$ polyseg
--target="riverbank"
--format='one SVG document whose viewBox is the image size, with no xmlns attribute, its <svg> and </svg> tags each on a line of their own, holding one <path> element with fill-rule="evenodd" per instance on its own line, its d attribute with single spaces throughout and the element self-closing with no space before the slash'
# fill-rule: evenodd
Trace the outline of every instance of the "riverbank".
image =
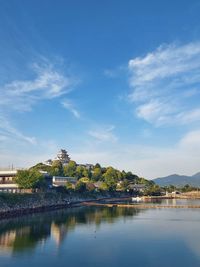
<svg viewBox="0 0 200 267">
<path fill-rule="evenodd" d="M 130 204 L 123 204 L 122 202 L 131 200 L 131 196 L 129 194 L 120 192 L 106 192 L 102 193 L 98 192 L 92 193 L 89 192 L 80 194 L 81 193 L 57 193 L 52 192 L 48 193 L 22 194 L 0 193 L 0 220 L 6 218 L 19 216 L 23 216 L 23 215 L 60 209 L 84 206 L 95 206 L 116 207 L 133 208 L 137 209 L 162 208 L 192 208 L 199 209 L 200 205 L 171 205 L 151 204 L 150 202 L 154 201 L 158 201 L 164 199 L 196 199 L 191 194 L 182 196 L 174 197 L 168 197 L 164 196 L 158 197 L 143 197 L 144 203 Z M 199 198 L 195 195 L 197 200 Z"/>
<path fill-rule="evenodd" d="M 82 205 L 82 203 L 86 202 L 88 203 L 92 201 L 98 202 L 102 200 L 107 200 L 114 201 L 125 199 L 123 200 L 130 198 L 129 194 L 116 192 L 111 193 L 107 192 L 105 193 L 82 193 L 84 194 L 76 193 L 71 194 L 59 193 L 46 193 L 24 194 L 18 194 L 0 193 L 0 219 L 4 219 L 4 218 L 20 216 L 33 213 L 42 212 L 59 209 L 66 208 L 77 207 Z"/>
</svg>

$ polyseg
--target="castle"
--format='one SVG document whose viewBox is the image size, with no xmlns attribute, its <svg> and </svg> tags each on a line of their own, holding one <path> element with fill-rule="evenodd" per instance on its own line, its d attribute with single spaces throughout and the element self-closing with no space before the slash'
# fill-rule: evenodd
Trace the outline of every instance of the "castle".
<svg viewBox="0 0 200 267">
<path fill-rule="evenodd" d="M 59 160 L 62 164 L 63 166 L 68 165 L 68 164 L 70 161 L 71 160 L 69 156 L 67 151 L 65 149 L 61 149 L 58 153 L 54 160 L 50 159 L 44 162 L 45 165 L 52 166 L 53 161 L 55 160 Z M 94 167 L 94 165 L 92 164 L 85 163 L 87 164 L 75 164 L 78 166 L 82 166 L 88 168 L 86 169 L 90 169 Z"/>
<path fill-rule="evenodd" d="M 66 150 L 65 149 L 61 149 L 58 153 L 55 159 L 55 160 L 59 160 L 62 164 L 63 165 L 67 165 L 69 163 L 70 159 L 70 158 Z M 54 160 L 50 159 L 46 161 L 45 160 L 45 164 L 51 166 L 53 162 L 53 161 Z"/>
</svg>

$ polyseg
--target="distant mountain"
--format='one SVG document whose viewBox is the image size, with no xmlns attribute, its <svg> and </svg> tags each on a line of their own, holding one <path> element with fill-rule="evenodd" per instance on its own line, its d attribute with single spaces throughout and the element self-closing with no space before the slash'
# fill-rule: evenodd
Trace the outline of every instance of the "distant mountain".
<svg viewBox="0 0 200 267">
<path fill-rule="evenodd" d="M 153 180 L 155 183 L 161 186 L 173 185 L 178 186 L 183 186 L 187 184 L 191 185 L 192 186 L 200 186 L 200 171 L 192 176 L 188 176 L 175 174 L 164 177 L 162 177 L 154 179 Z"/>
</svg>

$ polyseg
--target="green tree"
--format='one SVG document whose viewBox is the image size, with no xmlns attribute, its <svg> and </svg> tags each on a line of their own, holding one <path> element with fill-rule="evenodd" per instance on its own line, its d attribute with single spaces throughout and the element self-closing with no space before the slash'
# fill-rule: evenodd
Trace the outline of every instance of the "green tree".
<svg viewBox="0 0 200 267">
<path fill-rule="evenodd" d="M 73 184 L 67 181 L 65 187 L 67 191 L 73 191 L 74 189 L 74 188 Z"/>
<path fill-rule="evenodd" d="M 35 165 L 28 169 L 31 170 L 46 171 L 50 173 L 51 171 L 51 166 L 46 165 L 42 163 L 39 163 Z"/>
<path fill-rule="evenodd" d="M 53 176 L 63 176 L 63 168 L 62 163 L 58 160 L 54 160 L 52 164 L 50 174 Z"/>
<path fill-rule="evenodd" d="M 136 182 L 138 180 L 138 176 L 132 173 L 132 172 L 128 172 L 125 174 L 125 178 L 131 182 Z"/>
<path fill-rule="evenodd" d="M 92 179 L 93 181 L 97 181 L 101 180 L 102 176 L 102 173 L 101 168 L 97 167 L 96 166 L 93 170 L 92 175 Z"/>
<path fill-rule="evenodd" d="M 120 189 L 122 191 L 127 191 L 129 183 L 129 181 L 125 179 L 126 180 L 122 180 L 120 184 L 117 186 L 117 189 Z"/>
<path fill-rule="evenodd" d="M 82 193 L 86 191 L 86 183 L 82 181 L 79 180 L 76 184 L 75 188 L 75 192 L 76 191 L 80 193 Z"/>
<path fill-rule="evenodd" d="M 88 177 L 89 179 L 90 175 L 90 171 L 86 168 L 84 167 L 83 173 L 83 177 Z"/>
<path fill-rule="evenodd" d="M 117 173 L 117 177 L 118 181 L 120 181 L 124 178 L 123 177 L 122 171 L 121 173 L 118 169 L 116 172 Z"/>
<path fill-rule="evenodd" d="M 85 183 L 89 183 L 90 181 L 88 177 L 83 177 L 79 179 L 79 182 Z"/>
<path fill-rule="evenodd" d="M 154 184 L 154 185 L 147 187 L 144 191 L 144 195 L 157 196 L 161 195 L 161 189 L 158 185 Z"/>
<path fill-rule="evenodd" d="M 114 168 L 110 167 L 109 166 L 103 176 L 104 181 L 107 185 L 110 191 L 112 191 L 116 190 L 117 182 L 118 179 L 117 172 Z"/>
<path fill-rule="evenodd" d="M 155 184 L 155 182 L 151 180 L 148 180 L 142 177 L 139 178 L 139 176 L 137 182 L 139 184 L 144 184 L 150 187 L 153 187 Z"/>
<path fill-rule="evenodd" d="M 76 177 L 76 167 L 77 165 L 75 161 L 69 161 L 69 163 L 65 166 L 64 167 L 64 176 L 75 177 Z"/>
<path fill-rule="evenodd" d="M 104 191 L 108 191 L 109 189 L 108 185 L 104 182 L 103 181 L 99 188 L 99 190 Z"/>
<path fill-rule="evenodd" d="M 169 186 L 164 186 L 163 189 L 169 193 L 173 193 L 172 192 L 177 190 L 177 187 L 173 185 L 167 185 Z"/>
<path fill-rule="evenodd" d="M 187 185 L 183 185 L 185 186 L 181 188 L 181 191 L 184 192 L 188 192 L 198 189 L 188 184 L 185 184 Z"/>
<path fill-rule="evenodd" d="M 39 171 L 35 170 L 19 170 L 15 179 L 15 181 L 18 185 L 20 188 L 25 189 L 30 189 L 42 187 L 44 184 L 44 178 L 42 174 Z"/>
<path fill-rule="evenodd" d="M 95 168 L 100 168 L 101 170 L 101 165 L 98 163 L 96 163 L 94 167 Z"/>
<path fill-rule="evenodd" d="M 83 166 L 77 166 L 76 169 L 76 174 L 75 175 L 77 179 L 79 179 L 84 176 L 83 174 L 84 170 Z"/>
<path fill-rule="evenodd" d="M 126 179 L 126 173 L 123 169 L 121 173 L 122 175 L 122 179 Z"/>
</svg>

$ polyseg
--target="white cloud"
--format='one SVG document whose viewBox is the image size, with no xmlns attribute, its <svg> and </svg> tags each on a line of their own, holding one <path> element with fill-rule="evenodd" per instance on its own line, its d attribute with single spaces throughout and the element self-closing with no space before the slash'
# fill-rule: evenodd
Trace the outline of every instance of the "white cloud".
<svg viewBox="0 0 200 267">
<path fill-rule="evenodd" d="M 74 107 L 74 105 L 70 100 L 66 99 L 64 99 L 61 103 L 65 109 L 69 110 L 74 116 L 75 117 L 78 119 L 80 118 L 80 114 L 78 110 Z"/>
<path fill-rule="evenodd" d="M 153 52 L 141 57 L 129 60 L 130 84 L 132 91 L 129 95 L 129 100 L 133 103 L 136 108 L 136 115 L 145 120 L 156 125 L 169 124 L 185 124 L 197 121 L 200 121 L 199 110 L 199 103 L 195 101 L 197 96 L 200 92 L 200 42 L 186 44 L 184 45 L 178 45 L 176 44 L 161 46 Z"/>
<path fill-rule="evenodd" d="M 18 140 L 27 142 L 31 144 L 36 144 L 36 139 L 37 138 L 33 137 L 26 136 L 23 134 L 18 130 L 10 124 L 9 120 L 4 117 L 5 116 L 0 116 L 0 133 L 2 136 L 0 141 L 4 141 L 10 139 Z"/>
<path fill-rule="evenodd" d="M 99 162 L 103 166 L 113 166 L 118 169 L 128 171 L 130 170 L 135 173 L 148 179 L 165 176 L 175 173 L 189 175 L 193 174 L 200 171 L 199 159 L 200 157 L 200 130 L 194 130 L 196 131 L 191 131 L 186 134 L 176 143 L 171 146 L 165 147 L 154 146 L 148 145 L 120 143 L 120 142 L 99 143 L 99 144 L 92 140 L 76 152 L 72 154 L 74 159 L 79 162 L 88 162 L 94 163 Z"/>
<path fill-rule="evenodd" d="M 46 64 L 42 66 L 35 64 L 32 66 L 32 70 L 35 74 L 35 78 L 27 80 L 16 80 L 9 83 L 0 88 L 0 103 L 1 107 L 8 109 L 13 109 L 17 110 L 22 111 L 30 110 L 34 104 L 41 100 L 48 99 L 56 98 L 66 94 L 71 90 L 73 85 L 73 81 L 71 78 L 64 75 L 57 70 L 50 64 Z"/>
<path fill-rule="evenodd" d="M 198 153 L 200 156 L 200 130 L 193 130 L 188 133 L 181 139 L 179 144 L 180 148 L 184 149 L 185 151 L 187 148 L 187 151 L 191 151 L 195 153 Z"/>
<path fill-rule="evenodd" d="M 72 159 L 80 163 L 95 163 L 99 162 L 102 166 L 113 166 L 118 169 L 122 170 L 131 171 L 141 176 L 148 178 L 154 178 L 164 176 L 175 173 L 191 175 L 200 170 L 199 162 L 200 154 L 200 129 L 193 131 L 189 131 L 187 134 L 183 135 L 181 139 L 171 146 L 165 147 L 138 144 L 134 143 L 122 143 L 116 139 L 116 136 L 108 135 L 92 131 L 89 133 L 92 138 L 80 146 L 75 150 L 71 148 L 70 155 Z M 37 145 L 32 148 L 28 146 L 22 146 L 13 142 L 15 146 L 12 152 L 6 147 L 6 140 L 1 141 L 5 143 L 4 148 L 1 148 L 0 159 L 0 166 L 6 166 L 12 163 L 16 166 L 24 167 L 25 166 L 30 166 L 40 161 L 43 161 L 49 158 L 53 158 L 59 147 L 55 142 L 45 142 L 37 141 Z M 111 126 L 109 128 L 111 133 L 115 129 Z"/>
<path fill-rule="evenodd" d="M 30 111 L 39 101 L 49 100 L 63 96 L 67 94 L 71 91 L 73 87 L 76 82 L 73 78 L 68 75 L 65 75 L 60 71 L 52 64 L 46 60 L 41 64 L 32 64 L 31 69 L 32 74 L 34 74 L 34 78 L 32 78 L 25 80 L 15 80 L 0 87 L 0 133 L 8 139 L 13 139 L 18 140 L 32 144 L 36 144 L 36 139 L 25 135 L 12 125 L 11 120 L 12 116 L 12 112 L 21 112 Z M 72 113 L 77 117 L 79 116 L 78 112 L 74 109 L 71 109 Z"/>
<path fill-rule="evenodd" d="M 115 130 L 115 126 L 111 125 L 109 126 L 105 126 L 107 127 L 103 126 L 96 128 L 98 129 L 90 130 L 88 133 L 90 136 L 94 138 L 98 141 L 103 142 L 116 142 L 118 139 L 114 133 L 113 132 L 114 128 Z"/>
<path fill-rule="evenodd" d="M 168 103 L 163 102 L 158 99 L 153 99 L 148 102 L 144 104 L 139 105 L 137 109 L 136 108 L 137 116 L 140 118 L 142 118 L 146 120 L 147 121 L 154 123 L 155 119 L 159 125 L 164 124 L 169 121 L 169 114 L 172 115 L 175 111 L 174 107 L 168 105 Z"/>
<path fill-rule="evenodd" d="M 177 119 L 180 123 L 185 124 L 200 120 L 200 108 L 195 108 L 197 109 L 192 109 L 186 112 L 182 112 L 177 115 Z"/>
</svg>

